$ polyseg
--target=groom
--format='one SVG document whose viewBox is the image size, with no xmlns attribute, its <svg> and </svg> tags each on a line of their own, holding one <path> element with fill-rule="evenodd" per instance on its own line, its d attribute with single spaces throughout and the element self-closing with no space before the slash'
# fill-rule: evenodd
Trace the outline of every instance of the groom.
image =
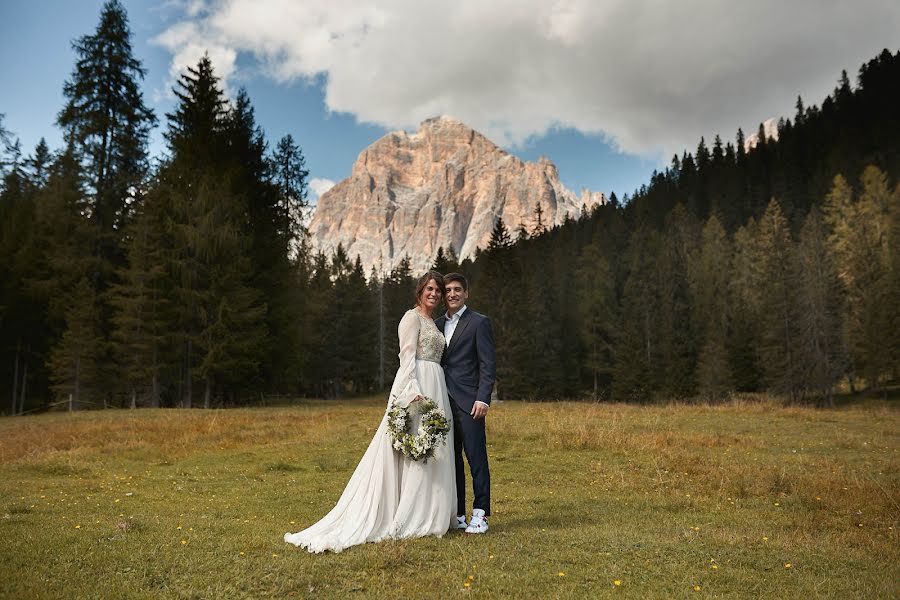
<svg viewBox="0 0 900 600">
<path fill-rule="evenodd" d="M 494 344 L 490 319 L 467 308 L 468 286 L 466 278 L 457 272 L 444 276 L 447 314 L 436 319 L 435 324 L 445 335 L 447 346 L 442 359 L 454 422 L 454 442 L 458 515 L 455 527 L 477 535 L 488 530 L 487 518 L 490 514 L 490 477 L 486 444 L 485 417 L 489 409 L 492 389 L 494 385 L 496 364 Z M 466 524 L 465 487 L 465 475 L 462 454 L 463 448 L 472 474 L 474 494 L 472 518 L 470 523 Z"/>
</svg>

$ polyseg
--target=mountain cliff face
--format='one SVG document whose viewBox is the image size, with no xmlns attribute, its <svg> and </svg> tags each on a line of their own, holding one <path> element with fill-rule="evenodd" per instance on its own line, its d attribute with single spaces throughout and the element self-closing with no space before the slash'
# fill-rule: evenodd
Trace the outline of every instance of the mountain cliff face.
<svg viewBox="0 0 900 600">
<path fill-rule="evenodd" d="M 314 247 L 328 253 L 342 243 L 351 259 L 359 255 L 367 271 L 373 266 L 380 271 L 388 271 L 408 254 L 414 273 L 423 271 L 431 265 L 439 247 L 452 248 L 461 259 L 473 256 L 477 247 L 485 248 L 497 219 L 502 218 L 512 232 L 522 223 L 530 230 L 534 222 L 535 206 L 541 205 L 544 224 L 549 227 L 563 222 L 567 215 L 577 217 L 582 210 L 607 201 L 602 193 L 583 190 L 579 198 L 561 184 L 554 164 L 543 158 L 536 163 L 524 162 L 502 150 L 482 135 L 460 122 L 447 117 L 437 117 L 423 122 L 416 133 L 393 132 L 379 139 L 360 154 L 349 176 L 320 197 L 309 226 Z"/>
<path fill-rule="evenodd" d="M 774 118 L 770 118 L 762 123 L 766 141 L 767 140 L 778 140 L 778 121 Z M 757 146 L 759 142 L 759 133 L 758 130 L 745 139 L 744 148 L 746 152 Z"/>
</svg>

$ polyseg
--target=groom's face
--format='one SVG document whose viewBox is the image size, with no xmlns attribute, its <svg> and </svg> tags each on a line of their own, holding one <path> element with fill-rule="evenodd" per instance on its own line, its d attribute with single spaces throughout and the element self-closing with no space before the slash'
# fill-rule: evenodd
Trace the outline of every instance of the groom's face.
<svg viewBox="0 0 900 600">
<path fill-rule="evenodd" d="M 468 295 L 467 291 L 463 288 L 461 283 L 457 281 L 453 281 L 446 285 L 445 292 L 445 301 L 447 305 L 449 314 L 453 314 L 459 310 L 466 302 Z"/>
</svg>

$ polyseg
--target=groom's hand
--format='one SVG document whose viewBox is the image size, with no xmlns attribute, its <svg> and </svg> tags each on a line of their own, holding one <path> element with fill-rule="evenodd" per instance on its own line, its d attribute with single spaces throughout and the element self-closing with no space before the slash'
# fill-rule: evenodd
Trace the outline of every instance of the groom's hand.
<svg viewBox="0 0 900 600">
<path fill-rule="evenodd" d="M 483 419 L 486 415 L 490 406 L 480 401 L 476 401 L 473 406 L 471 413 L 470 413 L 474 420 L 479 420 Z"/>
</svg>

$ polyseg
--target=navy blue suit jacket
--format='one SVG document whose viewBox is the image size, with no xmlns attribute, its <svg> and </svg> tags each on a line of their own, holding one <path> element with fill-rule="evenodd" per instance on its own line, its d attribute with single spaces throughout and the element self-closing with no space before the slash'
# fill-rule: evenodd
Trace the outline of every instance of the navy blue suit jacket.
<svg viewBox="0 0 900 600">
<path fill-rule="evenodd" d="M 449 345 L 445 350 L 442 359 L 449 396 L 460 408 L 468 413 L 472 411 L 475 401 L 479 401 L 489 404 L 496 376 L 496 365 L 495 348 L 490 320 L 485 316 L 474 311 L 467 307 L 455 329 Z M 446 314 L 435 320 L 436 327 L 443 333 L 446 320 Z"/>
</svg>

